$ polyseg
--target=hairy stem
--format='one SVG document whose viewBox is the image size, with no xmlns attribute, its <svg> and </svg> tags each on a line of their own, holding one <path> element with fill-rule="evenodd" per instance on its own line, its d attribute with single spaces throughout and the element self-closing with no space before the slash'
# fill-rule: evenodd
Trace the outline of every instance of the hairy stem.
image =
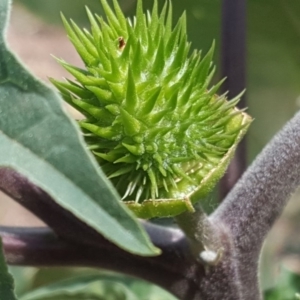
<svg viewBox="0 0 300 300">
<path fill-rule="evenodd" d="M 187 247 L 183 234 L 180 230 L 172 229 L 172 230 L 153 225 L 147 225 L 148 232 L 156 244 L 163 249 L 163 253 L 160 257 L 154 258 L 148 258 L 136 256 L 122 250 L 116 246 L 105 240 L 93 246 L 88 246 L 80 241 L 82 236 L 78 236 L 78 241 L 68 241 L 59 237 L 48 228 L 22 228 L 0 227 L 0 233 L 3 239 L 4 249 L 8 263 L 18 265 L 47 266 L 86 266 L 103 268 L 128 274 L 156 283 L 168 290 L 170 290 L 173 284 L 179 281 L 185 281 L 187 287 L 195 285 L 192 278 L 185 278 L 184 272 L 188 273 L 190 265 L 186 265 L 185 254 Z"/>
<path fill-rule="evenodd" d="M 232 234 L 239 263 L 241 278 L 241 285 L 246 292 L 247 284 L 256 280 L 257 272 L 251 265 L 257 258 L 264 240 L 275 221 L 281 213 L 290 196 L 300 184 L 300 113 L 297 113 L 293 119 L 287 123 L 284 127 L 265 148 L 229 194 L 225 200 L 211 217 L 211 222 L 224 223 Z"/>
<path fill-rule="evenodd" d="M 185 233 L 189 241 L 191 249 L 193 253 L 196 260 L 201 261 L 205 264 L 206 262 L 201 258 L 201 254 L 206 254 L 206 253 L 214 255 L 214 253 L 217 254 L 222 248 L 222 246 L 219 235 L 218 228 L 213 224 L 211 222 L 200 206 L 199 205 L 194 213 L 189 212 L 185 212 L 176 217 L 177 224 L 180 226 Z M 207 263 L 210 264 L 209 260 Z"/>
<path fill-rule="evenodd" d="M 163 250 L 162 255 L 154 258 L 136 256 L 122 250 L 107 241 L 91 246 L 81 242 L 80 235 L 77 242 L 70 241 L 60 238 L 47 228 L 38 228 L 32 229 L 0 227 L 0 234 L 3 240 L 4 249 L 8 263 L 20 265 L 55 266 L 86 266 L 103 268 L 128 274 L 157 284 L 169 291 L 182 300 L 215 300 L 219 299 L 226 300 L 241 300 L 239 287 L 236 283 L 238 279 L 232 259 L 232 245 L 224 234 L 221 236 L 222 242 L 225 247 L 224 258 L 220 264 L 207 270 L 192 258 L 185 239 L 181 231 L 177 230 L 164 229 L 159 226 L 147 224 L 146 228 L 155 245 Z"/>
</svg>

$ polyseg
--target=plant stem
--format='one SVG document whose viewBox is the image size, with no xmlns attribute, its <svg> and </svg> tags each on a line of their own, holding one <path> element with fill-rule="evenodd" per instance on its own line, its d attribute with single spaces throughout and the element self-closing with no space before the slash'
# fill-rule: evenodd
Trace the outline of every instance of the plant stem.
<svg viewBox="0 0 300 300">
<path fill-rule="evenodd" d="M 239 272 L 241 275 L 241 285 L 243 290 L 250 293 L 248 299 L 256 299 L 258 292 L 249 292 L 247 285 L 257 279 L 257 270 L 252 267 L 251 264 L 257 264 L 254 257 L 258 257 L 264 240 L 275 221 L 280 215 L 290 196 L 300 184 L 300 113 L 298 112 L 272 140 L 255 160 L 232 190 L 224 201 L 211 217 L 211 221 L 213 222 L 226 224 L 231 233 L 237 254 L 236 260 L 239 261 Z"/>
<path fill-rule="evenodd" d="M 177 223 L 185 233 L 188 239 L 193 253 L 196 260 L 200 261 L 200 255 L 205 251 L 209 251 L 212 253 L 218 253 L 222 247 L 220 240 L 219 233 L 216 226 L 213 224 L 211 222 L 200 206 L 198 205 L 195 212 L 185 212 L 176 217 Z"/>
<path fill-rule="evenodd" d="M 221 61 L 221 78 L 227 78 L 222 87 L 223 92 L 229 91 L 228 97 L 232 98 L 244 90 L 246 86 L 246 0 L 233 1 L 231 0 L 223 0 L 222 5 L 222 38 Z M 230 164 L 226 173 L 220 183 L 220 197 L 222 201 L 246 169 L 247 165 L 246 144 L 246 139 L 244 138 L 240 143 L 236 151 L 235 156 Z M 238 105 L 239 108 L 246 108 L 246 99 L 244 95 Z"/>
<path fill-rule="evenodd" d="M 188 247 L 184 236 L 180 230 L 172 229 L 164 229 L 163 227 L 147 224 L 146 228 L 154 243 L 162 249 L 163 253 L 158 257 L 142 257 L 134 255 L 124 251 L 106 240 L 99 241 L 98 245 L 88 246 L 80 241 L 82 236 L 78 236 L 78 241 L 70 241 L 60 238 L 56 235 L 48 228 L 20 228 L 0 227 L 0 231 L 3 241 L 7 262 L 16 265 L 47 266 L 85 266 L 102 268 L 124 273 L 130 275 L 155 283 L 177 295 L 181 299 L 193 299 L 189 296 L 197 293 L 197 287 L 191 273 L 193 262 L 186 259 L 186 254 Z M 180 285 L 181 289 L 176 289 L 176 284 Z"/>
<path fill-rule="evenodd" d="M 182 300 L 216 300 L 227 294 L 227 298 L 223 297 L 222 300 L 241 300 L 239 293 L 234 266 L 229 263 L 227 254 L 231 255 L 230 244 L 225 236 L 222 237 L 226 249 L 224 257 L 227 257 L 218 266 L 211 268 L 208 273 L 201 264 L 191 258 L 186 240 L 180 230 L 176 230 L 170 235 L 170 230 L 148 224 L 146 228 L 155 245 L 162 249 L 162 255 L 155 257 L 142 257 L 131 254 L 104 240 L 96 246 L 87 245 L 81 242 L 81 235 L 76 242 L 60 238 L 47 228 L 18 228 L 0 227 L 0 235 L 2 236 L 7 262 L 11 264 L 38 266 L 85 266 L 103 268 L 131 275 L 154 283 L 164 288 Z"/>
</svg>

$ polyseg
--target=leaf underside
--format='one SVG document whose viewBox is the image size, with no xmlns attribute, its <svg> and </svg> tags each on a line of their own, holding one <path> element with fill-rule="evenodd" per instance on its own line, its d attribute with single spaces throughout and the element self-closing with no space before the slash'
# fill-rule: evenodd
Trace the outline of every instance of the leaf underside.
<svg viewBox="0 0 300 300">
<path fill-rule="evenodd" d="M 148 237 L 131 212 L 121 203 L 118 195 L 106 177 L 100 169 L 92 155 L 87 151 L 76 123 L 70 119 L 62 107 L 62 101 L 58 95 L 30 74 L 7 48 L 4 40 L 5 22 L 11 1 L 3 0 L 0 6 L 1 24 L 0 51 L 0 166 L 13 168 L 49 194 L 55 202 L 120 247 L 130 252 L 141 255 L 156 255 L 159 251 L 153 246 Z"/>
</svg>

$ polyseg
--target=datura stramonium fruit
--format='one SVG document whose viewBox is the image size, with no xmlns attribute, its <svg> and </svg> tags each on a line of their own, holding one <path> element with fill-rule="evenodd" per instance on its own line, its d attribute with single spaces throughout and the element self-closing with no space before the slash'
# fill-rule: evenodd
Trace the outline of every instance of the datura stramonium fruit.
<svg viewBox="0 0 300 300">
<path fill-rule="evenodd" d="M 174 216 L 188 210 L 193 210 L 193 203 L 204 197 L 214 186 L 223 174 L 235 150 L 237 144 L 244 134 L 251 120 L 249 116 L 235 107 L 239 100 L 240 95 L 228 102 L 225 95 L 217 95 L 221 82 L 211 87 L 209 85 L 215 70 L 212 64 L 213 46 L 202 59 L 200 52 L 195 50 L 190 54 L 190 44 L 187 40 L 185 13 L 182 15 L 175 27 L 172 26 L 172 4 L 166 4 L 159 15 L 155 0 L 152 12 L 143 13 L 142 1 L 138 0 L 136 15 L 133 19 L 125 18 L 116 0 L 113 1 L 113 10 L 105 0 L 101 0 L 107 21 L 101 17 L 93 14 L 87 9 L 87 13 L 91 24 L 91 30 L 81 29 L 72 21 L 68 22 L 63 16 L 63 21 L 69 37 L 85 64 L 85 69 L 73 66 L 62 60 L 58 60 L 61 65 L 75 77 L 75 81 L 68 80 L 63 82 L 52 79 L 53 84 L 59 89 L 65 101 L 85 116 L 84 120 L 78 121 L 88 146 L 95 156 L 104 172 L 109 178 L 128 207 L 135 212 L 138 217 L 145 218 Z"/>
</svg>

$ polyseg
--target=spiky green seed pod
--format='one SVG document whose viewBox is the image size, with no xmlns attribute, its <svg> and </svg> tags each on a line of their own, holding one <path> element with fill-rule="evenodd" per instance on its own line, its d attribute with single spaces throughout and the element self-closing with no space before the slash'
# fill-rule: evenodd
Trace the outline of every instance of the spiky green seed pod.
<svg viewBox="0 0 300 300">
<path fill-rule="evenodd" d="M 151 13 L 143 14 L 142 1 L 138 1 L 136 16 L 133 20 L 125 18 L 116 0 L 113 1 L 114 12 L 105 0 L 101 0 L 107 19 L 94 15 L 87 8 L 87 12 L 91 25 L 91 31 L 82 30 L 72 21 L 68 22 L 63 16 L 63 21 L 69 37 L 85 64 L 86 69 L 76 68 L 59 59 L 60 64 L 75 77 L 75 81 L 62 82 L 51 79 L 66 101 L 84 115 L 86 119 L 79 121 L 87 143 L 94 154 L 103 170 L 111 180 L 124 201 L 139 217 L 146 218 L 158 216 L 174 216 L 188 209 L 193 210 L 192 203 L 208 193 L 224 172 L 238 142 L 245 132 L 250 122 L 250 117 L 235 108 L 240 96 L 228 102 L 225 96 L 216 94 L 221 82 L 212 87 L 208 87 L 215 70 L 212 65 L 213 47 L 202 59 L 199 51 L 193 51 L 190 56 L 190 43 L 187 42 L 185 13 L 173 29 L 172 22 L 172 5 L 164 6 L 162 12 L 158 14 L 156 0 Z"/>
</svg>

